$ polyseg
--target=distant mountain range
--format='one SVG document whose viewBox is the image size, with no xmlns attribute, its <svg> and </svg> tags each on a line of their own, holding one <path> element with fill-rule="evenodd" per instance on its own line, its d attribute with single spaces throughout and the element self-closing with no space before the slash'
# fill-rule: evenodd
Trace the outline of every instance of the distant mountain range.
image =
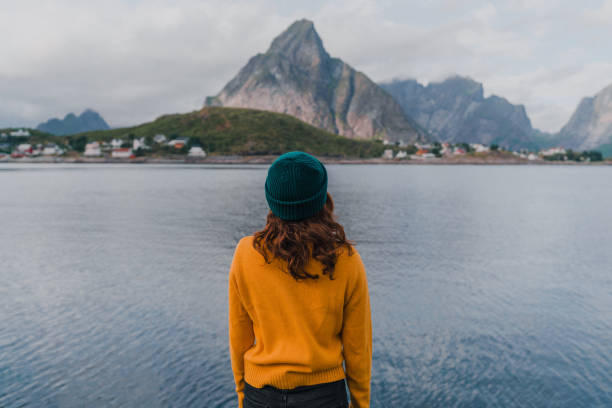
<svg viewBox="0 0 612 408">
<path fill-rule="evenodd" d="M 378 84 L 340 59 L 330 57 L 311 21 L 299 19 L 274 39 L 266 52 L 252 57 L 233 79 L 229 81 L 217 95 L 206 98 L 205 106 L 251 108 L 287 114 L 326 131 L 355 139 L 385 139 L 410 143 L 421 141 L 439 141 L 495 144 L 510 149 L 538 149 L 553 146 L 561 146 L 578 150 L 600 149 L 606 156 L 612 156 L 612 84 L 595 95 L 582 100 L 567 124 L 557 133 L 553 134 L 534 129 L 523 105 L 513 104 L 501 96 L 492 95 L 485 98 L 482 84 L 470 78 L 454 76 L 442 81 L 422 85 L 413 79 L 399 80 Z M 89 131 L 110 129 L 105 120 L 93 110 L 88 109 L 78 116 L 71 113 L 60 119 L 55 118 L 39 125 L 36 129 L 56 135 L 66 135 Z"/>
<path fill-rule="evenodd" d="M 35 129 L 56 135 L 66 135 L 79 133 L 87 131 L 98 130 L 106 130 L 110 128 L 106 121 L 96 112 L 90 109 L 87 109 L 77 116 L 73 113 L 67 114 L 64 119 L 52 118 L 45 122 L 38 125 Z"/>
<path fill-rule="evenodd" d="M 455 76 L 441 82 L 433 83 L 423 86 L 415 80 L 400 80 L 379 84 L 391 94 L 402 107 L 405 113 L 415 119 L 418 124 L 430 132 L 433 139 L 456 143 L 463 142 L 472 143 L 495 144 L 507 148 L 536 148 L 532 135 L 534 131 L 523 105 L 513 105 L 504 98 L 494 95 L 485 98 L 483 94 L 483 85 L 469 78 Z"/>
<path fill-rule="evenodd" d="M 289 114 L 313 125 L 331 132 L 357 139 L 379 138 L 400 141 L 413 142 L 427 139 L 427 133 L 413 120 L 405 115 L 398 103 L 386 92 L 364 74 L 355 70 L 340 59 L 330 57 L 324 48 L 322 42 L 311 21 L 299 19 L 274 40 L 266 53 L 254 56 L 222 90 L 218 95 L 206 99 L 206 106 L 247 107 Z"/>
<path fill-rule="evenodd" d="M 553 134 L 534 129 L 523 105 L 517 105 L 500 96 L 492 95 L 485 98 L 482 84 L 466 77 L 454 76 L 443 81 L 423 85 L 412 79 L 376 84 L 363 74 L 337 58 L 331 58 L 324 48 L 311 20 L 298 20 L 274 40 L 266 53 L 255 55 L 216 96 L 206 98 L 205 106 L 220 106 L 248 107 L 290 114 L 308 123 L 331 132 L 359 139 L 383 138 L 398 141 L 414 142 L 423 140 L 493 144 L 512 149 L 536 149 L 556 145 L 579 150 L 592 149 L 608 144 L 612 155 L 612 84 L 593 97 L 584 99 L 570 120 L 559 133 Z"/>
</svg>

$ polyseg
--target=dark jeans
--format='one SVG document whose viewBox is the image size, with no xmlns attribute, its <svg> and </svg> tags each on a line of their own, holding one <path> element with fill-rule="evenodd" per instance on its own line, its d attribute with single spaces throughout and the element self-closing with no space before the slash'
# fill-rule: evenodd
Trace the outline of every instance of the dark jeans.
<svg viewBox="0 0 612 408">
<path fill-rule="evenodd" d="M 348 408 L 348 402 L 344 379 L 335 382 L 320 384 L 309 386 L 302 386 L 292 389 L 286 390 L 280 389 L 267 385 L 262 388 L 257 388 L 245 383 L 244 394 L 244 408 Z"/>
</svg>

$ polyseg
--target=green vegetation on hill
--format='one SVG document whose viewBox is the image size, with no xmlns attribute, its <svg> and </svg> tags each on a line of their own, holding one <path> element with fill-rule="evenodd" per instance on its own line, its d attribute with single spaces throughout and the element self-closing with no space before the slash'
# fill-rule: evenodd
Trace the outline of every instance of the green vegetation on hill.
<svg viewBox="0 0 612 408">
<path fill-rule="evenodd" d="M 170 138 L 181 137 L 188 137 L 197 142 L 210 154 L 227 155 L 260 155 L 267 154 L 274 155 L 294 150 L 301 150 L 317 155 L 347 157 L 379 157 L 385 148 L 381 142 L 355 140 L 330 133 L 305 123 L 288 115 L 252 109 L 217 107 L 207 107 L 200 110 L 185 114 L 164 115 L 154 121 L 133 127 L 107 130 L 85 132 L 67 137 L 71 145 L 84 145 L 84 141 L 109 141 L 114 138 L 126 140 L 144 137 L 149 139 L 158 134 L 163 134 Z"/>
</svg>

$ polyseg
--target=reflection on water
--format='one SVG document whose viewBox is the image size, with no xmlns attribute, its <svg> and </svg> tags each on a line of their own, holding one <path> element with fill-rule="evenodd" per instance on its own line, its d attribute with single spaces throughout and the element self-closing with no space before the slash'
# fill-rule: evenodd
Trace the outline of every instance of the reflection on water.
<svg viewBox="0 0 612 408">
<path fill-rule="evenodd" d="M 373 407 L 429 406 L 583 407 L 612 406 L 612 257 L 610 169 L 603 167 L 352 166 L 329 166 L 330 186 L 340 220 L 359 249 L 367 268 L 372 300 L 374 330 Z M 227 271 L 237 239 L 261 227 L 267 211 L 263 191 L 266 166 L 4 165 L 0 170 L 0 406 L 99 407 L 234 407 L 235 399 L 227 349 Z"/>
</svg>

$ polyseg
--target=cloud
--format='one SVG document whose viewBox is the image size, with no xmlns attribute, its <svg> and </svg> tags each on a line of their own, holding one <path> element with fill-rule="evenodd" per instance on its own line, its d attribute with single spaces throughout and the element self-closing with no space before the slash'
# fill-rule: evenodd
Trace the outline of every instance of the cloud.
<svg viewBox="0 0 612 408">
<path fill-rule="evenodd" d="M 200 108 L 206 96 L 216 94 L 254 54 L 265 51 L 272 40 L 295 19 L 305 17 L 313 20 L 330 54 L 341 58 L 377 81 L 400 77 L 412 77 L 424 82 L 439 80 L 454 74 L 467 75 L 484 83 L 485 91 L 507 97 L 512 103 L 524 103 L 534 124 L 546 130 L 557 130 L 568 118 L 582 96 L 591 95 L 612 81 L 607 55 L 612 55 L 611 46 L 601 40 L 601 32 L 609 29 L 612 1 L 598 2 L 590 7 L 559 0 L 525 0 L 497 3 L 472 0 L 427 2 L 356 0 L 313 1 L 308 3 L 273 0 L 235 0 L 220 2 L 194 0 L 98 1 L 57 0 L 52 2 L 24 0 L 17 2 L 5 2 L 0 18 L 0 36 L 9 41 L 0 41 L 0 126 L 34 125 L 53 116 L 64 116 L 68 111 L 79 112 L 88 106 L 96 109 L 114 126 L 142 123 L 169 112 L 184 112 Z"/>
<path fill-rule="evenodd" d="M 133 3 L 112 0 L 103 2 L 58 1 L 54 2 L 14 2 L 0 17 L 1 36 L 12 40 L 0 42 L 0 53 L 8 58 L 0 59 L 0 93 L 4 96 L 0 106 L 0 124 L 35 124 L 51 116 L 62 116 L 69 111 L 79 111 L 86 107 L 98 109 L 114 125 L 131 124 L 145 121 L 167 112 L 192 110 L 201 107 L 204 97 L 216 92 L 234 75 L 249 56 L 266 48 L 279 27 L 286 26 L 290 20 L 266 12 L 265 3 L 231 2 L 217 4 L 197 1 L 179 2 L 160 1 Z"/>
</svg>

